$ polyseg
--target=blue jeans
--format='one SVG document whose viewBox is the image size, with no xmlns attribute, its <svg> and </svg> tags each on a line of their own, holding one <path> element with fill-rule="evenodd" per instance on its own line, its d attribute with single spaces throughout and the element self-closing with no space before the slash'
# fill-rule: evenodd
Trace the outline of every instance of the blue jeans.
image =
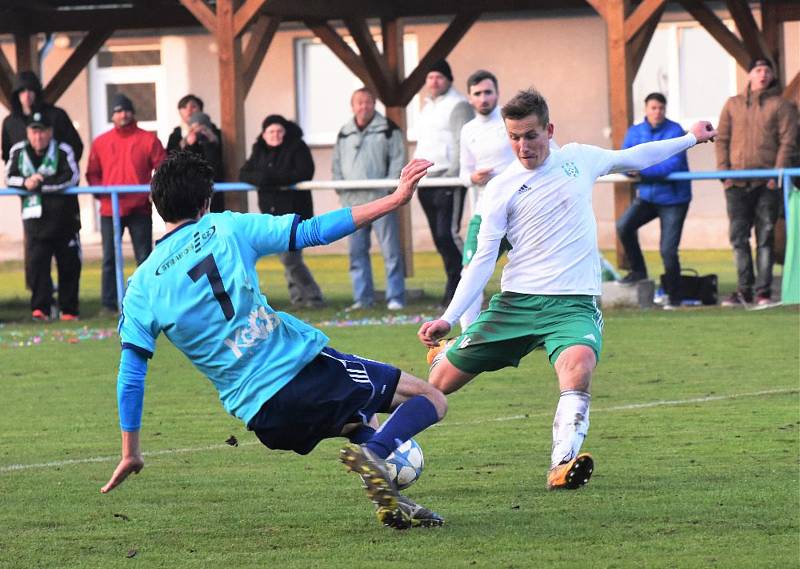
<svg viewBox="0 0 800 569">
<path fill-rule="evenodd" d="M 399 234 L 399 219 L 395 211 L 359 229 L 348 237 L 350 264 L 349 271 L 352 283 L 354 300 L 366 306 L 374 304 L 374 288 L 370 256 L 369 252 L 371 244 L 371 231 L 374 230 L 377 239 L 384 259 L 386 278 L 386 301 L 397 301 L 404 305 L 405 299 L 404 266 L 403 257 Z"/>
<path fill-rule="evenodd" d="M 101 286 L 101 302 L 103 306 L 111 310 L 117 311 L 117 298 L 115 264 L 115 255 L 113 233 L 113 217 L 101 216 L 101 231 L 103 256 L 102 261 Z M 145 260 L 152 250 L 152 220 L 150 215 L 136 214 L 120 217 L 122 234 L 127 226 L 129 232 L 137 264 L 138 266 Z"/>
<path fill-rule="evenodd" d="M 638 239 L 638 228 L 659 217 L 661 226 L 660 250 L 665 272 L 665 289 L 671 303 L 680 303 L 680 264 L 678 252 L 684 221 L 688 211 L 689 203 L 669 205 L 661 205 L 642 200 L 637 197 L 617 223 L 617 232 L 629 262 L 631 272 L 646 277 L 647 270 Z"/>
</svg>

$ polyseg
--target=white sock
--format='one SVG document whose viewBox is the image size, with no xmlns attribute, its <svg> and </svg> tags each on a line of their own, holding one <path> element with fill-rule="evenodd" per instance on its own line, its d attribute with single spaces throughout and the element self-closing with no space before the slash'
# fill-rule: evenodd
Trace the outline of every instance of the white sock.
<svg viewBox="0 0 800 569">
<path fill-rule="evenodd" d="M 577 455 L 588 431 L 589 423 L 589 411 L 591 396 L 587 392 L 575 390 L 568 390 L 561 392 L 553 423 L 553 442 L 551 458 L 551 467 L 569 461 Z"/>
<path fill-rule="evenodd" d="M 476 319 L 482 308 L 483 298 L 482 293 L 466 310 L 459 320 L 462 334 L 470 324 Z"/>
</svg>

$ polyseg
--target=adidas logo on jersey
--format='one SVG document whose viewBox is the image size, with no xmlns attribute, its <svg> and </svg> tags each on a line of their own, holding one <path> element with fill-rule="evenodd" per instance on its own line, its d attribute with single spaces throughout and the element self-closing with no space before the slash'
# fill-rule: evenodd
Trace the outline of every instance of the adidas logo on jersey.
<svg viewBox="0 0 800 569">
<path fill-rule="evenodd" d="M 527 184 L 523 184 L 518 190 L 517 192 L 519 193 L 523 193 L 531 189 Z"/>
</svg>

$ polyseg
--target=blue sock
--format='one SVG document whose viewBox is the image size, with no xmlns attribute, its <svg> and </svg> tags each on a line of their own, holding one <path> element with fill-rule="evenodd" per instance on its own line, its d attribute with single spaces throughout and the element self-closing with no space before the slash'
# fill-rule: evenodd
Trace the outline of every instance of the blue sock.
<svg viewBox="0 0 800 569">
<path fill-rule="evenodd" d="M 365 445 L 377 456 L 384 459 L 390 454 L 401 444 L 438 421 L 438 415 L 432 402 L 424 396 L 418 395 L 400 405 Z"/>
<path fill-rule="evenodd" d="M 355 429 L 346 436 L 353 443 L 358 444 L 362 444 L 367 442 L 373 437 L 375 433 L 375 429 L 367 425 L 361 425 Z"/>
</svg>

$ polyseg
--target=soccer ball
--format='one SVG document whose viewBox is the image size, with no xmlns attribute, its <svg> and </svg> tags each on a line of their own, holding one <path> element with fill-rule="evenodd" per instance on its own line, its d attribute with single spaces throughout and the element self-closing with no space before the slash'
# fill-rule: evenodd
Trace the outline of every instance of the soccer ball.
<svg viewBox="0 0 800 569">
<path fill-rule="evenodd" d="M 402 490 L 413 484 L 421 476 L 424 466 L 424 459 L 421 447 L 414 439 L 410 439 L 398 447 L 394 452 L 387 457 L 386 462 L 389 472 L 398 489 Z"/>
</svg>

